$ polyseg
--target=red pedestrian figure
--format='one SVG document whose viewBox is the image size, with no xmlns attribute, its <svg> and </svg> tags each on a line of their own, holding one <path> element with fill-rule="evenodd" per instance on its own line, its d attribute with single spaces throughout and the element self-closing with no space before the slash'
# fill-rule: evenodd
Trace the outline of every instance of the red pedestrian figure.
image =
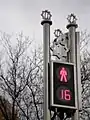
<svg viewBox="0 0 90 120">
<path fill-rule="evenodd" d="M 67 72 L 63 66 L 62 69 L 60 71 L 60 81 L 68 82 L 67 81 Z"/>
</svg>

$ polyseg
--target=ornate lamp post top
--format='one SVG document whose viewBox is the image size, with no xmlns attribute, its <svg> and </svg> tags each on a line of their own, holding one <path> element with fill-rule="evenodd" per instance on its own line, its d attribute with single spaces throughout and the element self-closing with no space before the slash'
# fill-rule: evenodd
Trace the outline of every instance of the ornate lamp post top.
<svg viewBox="0 0 90 120">
<path fill-rule="evenodd" d="M 73 27 L 77 28 L 78 26 L 76 23 L 77 18 L 76 17 L 75 15 L 71 13 L 72 14 L 68 15 L 67 19 L 69 23 L 67 26 L 67 29 L 73 26 Z"/>
<path fill-rule="evenodd" d="M 52 15 L 51 15 L 50 11 L 46 10 L 44 11 L 42 11 L 41 15 L 43 20 L 51 20 Z"/>
<path fill-rule="evenodd" d="M 56 29 L 54 32 L 55 37 L 60 37 L 58 36 L 62 35 L 62 31 L 60 29 Z"/>
<path fill-rule="evenodd" d="M 76 16 L 73 14 L 69 15 L 68 15 L 67 19 L 70 24 L 73 24 L 71 23 L 76 24 L 76 20 L 77 20 Z"/>
</svg>

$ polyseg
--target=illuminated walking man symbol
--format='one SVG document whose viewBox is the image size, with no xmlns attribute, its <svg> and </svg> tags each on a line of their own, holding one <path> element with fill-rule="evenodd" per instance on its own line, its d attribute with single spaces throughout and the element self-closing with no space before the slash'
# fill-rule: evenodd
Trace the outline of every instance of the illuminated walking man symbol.
<svg viewBox="0 0 90 120">
<path fill-rule="evenodd" d="M 63 66 L 62 69 L 60 71 L 60 81 L 68 82 L 67 81 L 67 72 Z"/>
</svg>

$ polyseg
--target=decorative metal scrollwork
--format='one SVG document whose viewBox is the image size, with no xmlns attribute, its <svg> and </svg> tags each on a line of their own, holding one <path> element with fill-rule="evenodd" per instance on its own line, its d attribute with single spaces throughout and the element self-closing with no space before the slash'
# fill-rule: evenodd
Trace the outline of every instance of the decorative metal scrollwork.
<svg viewBox="0 0 90 120">
<path fill-rule="evenodd" d="M 64 35 L 63 33 L 60 29 L 56 29 L 54 32 L 55 38 L 53 42 L 53 47 L 52 45 L 51 49 L 53 52 L 53 56 L 55 56 L 59 59 L 68 57 L 67 56 L 68 51 L 69 53 L 69 48 L 67 48 L 67 43 L 68 37 L 65 33 Z"/>
<path fill-rule="evenodd" d="M 75 24 L 77 19 L 75 15 L 73 14 L 69 14 L 71 15 L 68 15 L 67 19 L 70 24 L 74 23 Z"/>
<path fill-rule="evenodd" d="M 46 11 L 42 11 L 41 15 L 43 20 L 51 20 L 52 15 L 51 14 L 48 10 L 44 10 Z"/>
</svg>

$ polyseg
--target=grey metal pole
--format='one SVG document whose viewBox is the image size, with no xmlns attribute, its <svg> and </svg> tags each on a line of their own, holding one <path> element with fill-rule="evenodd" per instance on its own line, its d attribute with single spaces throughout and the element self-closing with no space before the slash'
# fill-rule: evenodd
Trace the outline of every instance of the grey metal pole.
<svg viewBox="0 0 90 120">
<path fill-rule="evenodd" d="M 69 41 L 68 46 L 69 44 L 70 51 L 68 55 L 69 55 L 68 58 L 69 58 L 69 62 L 71 62 L 75 64 L 75 76 L 74 74 L 75 77 L 75 81 L 77 77 L 76 76 L 76 70 L 77 72 L 76 65 L 76 45 L 75 47 L 76 41 L 75 42 L 76 38 L 76 34 L 75 36 L 76 32 L 76 28 L 78 27 L 76 23 L 76 17 L 72 14 L 69 16 L 68 17 L 69 24 L 67 25 L 67 29 L 69 29 Z M 77 86 L 76 95 L 75 94 L 76 98 L 75 97 L 76 100 L 75 99 L 77 108 L 77 109 L 73 117 L 72 116 L 72 120 L 79 120 L 79 115 L 78 102 L 78 95 L 77 97 L 78 93 L 77 80 L 76 83 L 76 88 Z"/>
<path fill-rule="evenodd" d="M 50 120 L 50 113 L 48 103 L 48 64 L 50 61 L 50 25 L 52 25 L 51 16 L 50 12 L 46 10 L 44 11 L 43 11 L 41 15 L 43 19 L 43 22 L 42 20 L 41 25 L 43 25 L 43 72 L 44 86 L 44 120 Z"/>
<path fill-rule="evenodd" d="M 78 103 L 79 111 L 83 110 L 82 109 L 82 99 L 81 95 L 82 91 L 81 82 L 81 78 L 80 65 L 80 33 L 78 32 L 76 32 L 76 42 L 75 40 L 76 44 L 75 43 L 76 51 L 76 75 L 77 79 L 76 77 L 77 81 L 77 86 L 79 91 L 78 92 Z"/>
</svg>

